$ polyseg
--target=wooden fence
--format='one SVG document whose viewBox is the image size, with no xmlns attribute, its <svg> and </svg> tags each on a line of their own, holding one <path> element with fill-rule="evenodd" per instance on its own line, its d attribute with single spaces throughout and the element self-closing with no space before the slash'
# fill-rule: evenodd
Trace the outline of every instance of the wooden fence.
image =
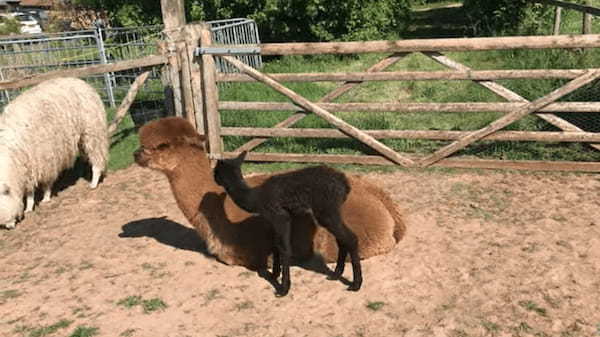
<svg viewBox="0 0 600 337">
<path fill-rule="evenodd" d="M 207 136 L 209 154 L 213 159 L 231 156 L 242 150 L 251 151 L 271 137 L 352 138 L 374 150 L 379 155 L 329 155 L 250 152 L 247 159 L 257 161 L 273 161 L 346 163 L 424 167 L 428 166 L 600 172 L 600 162 L 517 161 L 451 158 L 453 154 L 480 140 L 509 141 L 570 142 L 584 142 L 596 149 L 600 149 L 600 133 L 586 132 L 555 114 L 573 112 L 600 113 L 600 102 L 557 102 L 560 98 L 597 79 L 600 75 L 600 69 L 474 70 L 449 58 L 443 52 L 519 49 L 582 48 L 600 48 L 600 35 L 573 35 L 411 40 L 387 41 L 311 43 L 271 43 L 259 45 L 261 55 L 357 54 L 362 53 L 375 53 L 388 55 L 363 72 L 324 73 L 264 74 L 243 64 L 228 54 L 195 56 L 196 49 L 211 47 L 210 28 L 202 24 L 185 24 L 183 0 L 161 0 L 166 38 L 160 45 L 161 54 L 140 59 L 65 71 L 58 71 L 16 80 L 0 81 L 0 90 L 31 85 L 52 77 L 65 76 L 80 76 L 164 64 L 169 75 L 168 86 L 174 98 L 170 105 L 175 114 L 185 116 L 199 131 Z M 362 83 L 370 81 L 416 81 L 420 80 L 472 81 L 505 99 L 506 103 L 483 103 L 475 102 L 453 103 L 331 103 Z M 507 114 L 479 130 L 469 131 L 405 130 L 360 130 L 334 115 L 339 111 L 436 112 L 497 111 Z M 217 84 L 221 82 L 245 82 L 259 81 L 288 97 L 291 103 L 269 102 L 239 102 L 219 100 Z M 240 127 L 221 127 L 219 110 L 272 110 L 289 111 L 291 116 L 270 128 Z M 496 82 L 502 79 L 551 79 L 569 79 L 565 85 L 537 99 L 530 101 Z M 449 144 L 428 155 L 419 157 L 397 152 L 379 141 L 392 138 L 450 140 Z M 315 102 L 310 101 L 280 83 L 303 81 L 324 81 L 343 82 L 340 86 Z M 449 69 L 446 71 L 384 71 L 411 53 L 421 53 Z M 534 114 L 562 131 L 555 132 L 501 131 L 506 126 L 530 114 Z M 332 129 L 289 128 L 311 112 L 333 125 Z M 255 138 L 232 152 L 223 152 L 222 136 L 247 136 Z M 220 74 L 215 67 L 214 57 L 221 57 L 241 71 L 236 74 Z"/>
</svg>

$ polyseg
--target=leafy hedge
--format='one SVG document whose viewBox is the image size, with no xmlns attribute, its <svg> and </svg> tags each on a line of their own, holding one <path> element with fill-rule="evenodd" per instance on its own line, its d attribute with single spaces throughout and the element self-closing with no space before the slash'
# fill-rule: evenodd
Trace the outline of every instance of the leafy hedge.
<svg viewBox="0 0 600 337">
<path fill-rule="evenodd" d="M 189 21 L 223 19 L 244 17 L 254 19 L 258 25 L 262 40 L 268 42 L 354 40 L 395 38 L 407 26 L 410 12 L 409 0 L 230 0 L 186 0 L 186 13 Z M 112 24 L 116 26 L 129 26 L 161 23 L 160 1 L 114 0 L 73 0 L 74 5 L 107 10 Z"/>
<path fill-rule="evenodd" d="M 494 1 L 482 0 L 464 0 L 464 8 L 470 23 L 474 35 L 500 35 L 504 34 L 517 35 L 533 35 L 539 33 L 543 22 L 549 22 L 553 7 L 534 3 L 528 0 L 498 0 Z"/>
</svg>

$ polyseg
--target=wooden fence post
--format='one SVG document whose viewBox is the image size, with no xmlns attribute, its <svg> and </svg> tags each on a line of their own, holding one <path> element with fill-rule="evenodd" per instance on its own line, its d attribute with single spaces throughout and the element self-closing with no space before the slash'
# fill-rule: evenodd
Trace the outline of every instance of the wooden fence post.
<svg viewBox="0 0 600 337">
<path fill-rule="evenodd" d="M 584 34 L 591 34 L 592 29 L 592 15 L 588 13 L 583 13 L 582 32 Z M 593 5 L 591 0 L 586 0 L 585 5 L 589 6 Z"/>
<path fill-rule="evenodd" d="M 167 107 L 172 106 L 177 116 L 183 116 L 185 104 L 181 84 L 181 69 L 182 64 L 178 50 L 181 39 L 181 31 L 185 24 L 184 0 L 161 0 L 161 8 L 163 19 L 164 27 L 167 43 L 161 47 L 162 51 L 168 58 L 168 63 L 165 69 L 168 75 L 168 81 L 170 82 L 166 87 L 166 92 L 171 93 L 166 98 L 167 100 L 172 99 L 172 101 L 166 103 Z"/>
<path fill-rule="evenodd" d="M 204 109 L 203 114 L 208 142 L 209 155 L 211 159 L 222 158 L 223 149 L 221 137 L 221 121 L 218 109 L 218 89 L 216 81 L 216 68 L 214 58 L 211 54 L 202 54 L 201 61 L 203 104 Z M 210 28 L 207 24 L 202 24 L 200 32 L 200 46 L 205 48 L 211 46 L 212 42 L 212 38 Z"/>
<path fill-rule="evenodd" d="M 558 6 L 556 6 L 555 9 L 554 22 L 553 31 L 553 35 L 559 35 L 560 33 L 561 17 L 562 11 L 562 7 Z"/>
</svg>

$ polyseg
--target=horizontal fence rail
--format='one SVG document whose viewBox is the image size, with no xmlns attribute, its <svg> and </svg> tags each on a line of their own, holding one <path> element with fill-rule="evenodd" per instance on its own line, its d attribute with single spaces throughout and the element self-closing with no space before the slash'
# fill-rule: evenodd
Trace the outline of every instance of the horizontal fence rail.
<svg viewBox="0 0 600 337">
<path fill-rule="evenodd" d="M 317 103 L 316 105 L 331 112 L 404 112 L 408 113 L 413 112 L 428 112 L 432 111 L 439 112 L 509 112 L 527 105 L 527 103 L 502 103 L 497 103 Z M 219 104 L 219 109 L 226 110 L 244 110 L 267 111 L 297 111 L 301 108 L 291 103 L 261 102 L 245 102 L 221 101 Z M 550 113 L 563 112 L 600 112 L 600 102 L 566 102 L 562 103 L 553 103 L 538 110 L 540 112 Z"/>
<path fill-rule="evenodd" d="M 573 48 L 595 48 L 600 47 L 600 34 L 590 34 L 588 35 L 529 36 L 516 37 L 474 38 L 458 38 L 424 39 L 389 41 L 334 42 L 320 43 L 269 43 L 260 45 L 262 55 L 301 55 L 336 54 L 383 53 L 441 51 L 476 51 L 495 50 L 528 49 Z"/>
</svg>

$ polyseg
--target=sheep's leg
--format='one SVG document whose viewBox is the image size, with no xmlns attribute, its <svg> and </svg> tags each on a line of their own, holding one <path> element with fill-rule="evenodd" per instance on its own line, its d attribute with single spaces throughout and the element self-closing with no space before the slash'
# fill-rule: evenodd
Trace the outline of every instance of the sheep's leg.
<svg viewBox="0 0 600 337">
<path fill-rule="evenodd" d="M 347 254 L 350 253 L 353 270 L 353 281 L 348 290 L 356 291 L 359 290 L 362 284 L 362 272 L 358 250 L 358 240 L 356 236 L 343 222 L 338 209 L 333 211 L 330 211 L 326 214 L 321 214 L 318 219 L 320 224 L 333 234 L 337 241 L 339 253 L 335 270 L 331 278 L 335 279 L 339 279 L 343 273 Z"/>
<path fill-rule="evenodd" d="M 290 265 L 292 252 L 291 245 L 291 220 L 289 215 L 283 213 L 272 216 L 265 216 L 274 226 L 276 243 L 279 253 L 279 258 L 281 267 L 282 279 L 280 288 L 277 291 L 277 296 L 286 296 L 291 286 L 290 273 Z M 274 273 L 276 270 L 274 266 Z"/>
<path fill-rule="evenodd" d="M 29 213 L 29 212 L 33 211 L 34 207 L 35 199 L 35 191 L 28 191 L 27 194 L 26 200 L 26 204 L 25 213 Z"/>
<path fill-rule="evenodd" d="M 93 165 L 92 166 L 92 180 L 90 184 L 90 186 L 93 190 L 94 189 L 98 186 L 102 173 L 103 169 L 100 167 Z"/>
<path fill-rule="evenodd" d="M 43 186 L 43 192 L 44 192 L 42 201 L 40 202 L 44 203 L 49 202 L 51 198 L 51 194 L 52 188 L 51 190 L 51 185 L 46 185 L 48 186 Z"/>
</svg>

